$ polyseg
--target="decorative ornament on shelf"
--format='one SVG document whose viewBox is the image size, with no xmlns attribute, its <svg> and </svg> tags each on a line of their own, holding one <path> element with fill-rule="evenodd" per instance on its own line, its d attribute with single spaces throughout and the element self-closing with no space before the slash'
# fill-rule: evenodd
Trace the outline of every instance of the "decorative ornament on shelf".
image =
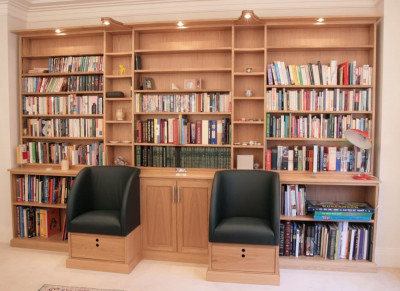
<svg viewBox="0 0 400 291">
<path fill-rule="evenodd" d="M 368 135 L 368 131 L 363 131 L 356 129 L 349 129 L 344 132 L 344 134 L 345 138 L 351 143 L 355 146 L 365 150 L 371 148 L 372 146 L 372 142 Z M 353 179 L 362 180 L 371 180 L 371 176 L 368 174 L 364 173 L 360 173 L 358 174 L 353 176 Z"/>
<path fill-rule="evenodd" d="M 128 164 L 126 160 L 126 159 L 121 156 L 117 156 L 114 161 L 114 164 L 120 166 L 126 166 Z"/>
<path fill-rule="evenodd" d="M 118 108 L 116 111 L 116 117 L 117 121 L 123 121 L 125 116 L 124 112 L 123 112 L 122 108 Z"/>
<path fill-rule="evenodd" d="M 171 88 L 173 90 L 179 90 L 179 87 L 174 83 L 172 83 Z"/>
<path fill-rule="evenodd" d="M 119 67 L 121 77 L 122 76 L 125 74 L 126 68 L 124 65 L 120 64 Z"/>
</svg>

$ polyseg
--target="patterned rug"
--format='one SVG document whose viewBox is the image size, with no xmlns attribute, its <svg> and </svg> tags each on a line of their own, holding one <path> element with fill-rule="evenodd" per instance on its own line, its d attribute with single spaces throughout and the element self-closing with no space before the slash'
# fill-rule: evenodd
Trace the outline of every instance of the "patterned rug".
<svg viewBox="0 0 400 291">
<path fill-rule="evenodd" d="M 99 289 L 95 288 L 79 287 L 64 286 L 58 285 L 45 284 L 37 291 L 122 291 L 124 290 L 110 289 Z"/>
</svg>

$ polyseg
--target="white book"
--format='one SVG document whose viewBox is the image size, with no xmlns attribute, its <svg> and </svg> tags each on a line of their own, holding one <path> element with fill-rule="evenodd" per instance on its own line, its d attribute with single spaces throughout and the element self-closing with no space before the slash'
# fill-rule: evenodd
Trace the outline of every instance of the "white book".
<svg viewBox="0 0 400 291">
<path fill-rule="evenodd" d="M 353 260 L 353 256 L 354 242 L 355 234 L 355 230 L 352 226 L 350 229 L 349 249 L 348 254 L 348 260 Z"/>
<path fill-rule="evenodd" d="M 289 150 L 288 153 L 288 169 L 289 171 L 293 171 L 294 167 L 294 152 L 293 150 Z"/>
<path fill-rule="evenodd" d="M 337 85 L 337 64 L 338 64 L 337 60 L 331 60 L 330 65 L 330 81 L 329 85 Z"/>
<path fill-rule="evenodd" d="M 209 121 L 207 120 L 202 120 L 202 144 L 209 144 Z"/>
<path fill-rule="evenodd" d="M 313 173 L 317 173 L 318 169 L 317 167 L 318 163 L 318 154 L 319 152 L 318 145 L 314 145 L 313 148 Z"/>
</svg>

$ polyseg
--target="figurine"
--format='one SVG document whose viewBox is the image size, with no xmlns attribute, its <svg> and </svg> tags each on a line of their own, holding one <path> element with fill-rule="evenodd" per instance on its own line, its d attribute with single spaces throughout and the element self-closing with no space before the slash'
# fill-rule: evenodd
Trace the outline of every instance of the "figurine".
<svg viewBox="0 0 400 291">
<path fill-rule="evenodd" d="M 172 83 L 171 88 L 173 90 L 179 90 L 179 87 L 174 83 Z"/>
<path fill-rule="evenodd" d="M 125 73 L 126 67 L 125 67 L 121 64 L 120 66 L 119 64 L 120 71 L 120 75 L 124 75 Z"/>
</svg>

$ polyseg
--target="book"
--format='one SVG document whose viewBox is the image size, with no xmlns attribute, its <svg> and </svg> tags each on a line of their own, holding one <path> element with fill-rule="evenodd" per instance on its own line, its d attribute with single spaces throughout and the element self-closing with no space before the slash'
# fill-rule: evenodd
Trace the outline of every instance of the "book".
<svg viewBox="0 0 400 291">
<path fill-rule="evenodd" d="M 371 207 L 368 203 L 364 202 L 337 201 L 319 201 L 307 200 L 307 210 L 310 212 L 319 211 L 323 211 L 346 212 L 365 212 L 374 213 L 374 208 Z"/>
<path fill-rule="evenodd" d="M 371 219 L 371 217 L 367 217 L 347 216 L 333 216 L 335 215 L 328 216 L 324 216 L 314 215 L 313 219 L 314 218 L 316 220 L 321 220 L 340 221 L 370 221 Z"/>
</svg>

